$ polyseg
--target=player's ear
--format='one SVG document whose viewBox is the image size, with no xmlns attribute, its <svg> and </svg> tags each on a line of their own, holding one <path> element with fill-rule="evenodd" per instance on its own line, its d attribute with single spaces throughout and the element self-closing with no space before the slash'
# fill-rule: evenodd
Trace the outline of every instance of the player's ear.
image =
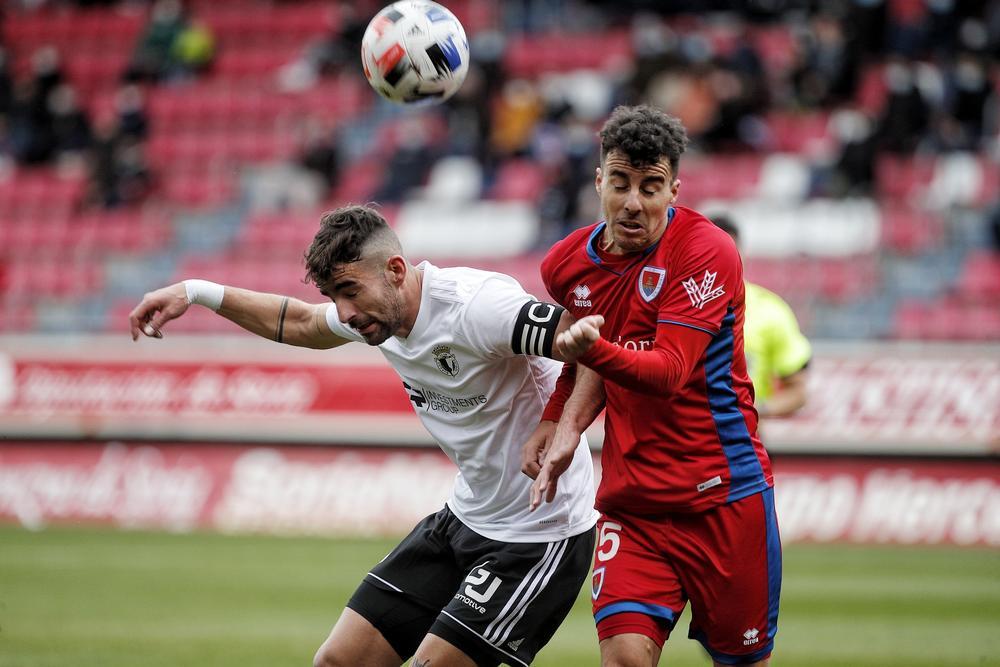
<svg viewBox="0 0 1000 667">
<path fill-rule="evenodd" d="M 678 196 L 681 183 L 680 179 L 674 179 L 671 184 L 670 188 L 671 192 L 671 205 L 675 202 Z"/>
<path fill-rule="evenodd" d="M 394 285 L 398 286 L 402 284 L 406 276 L 407 270 L 407 262 L 401 255 L 393 255 L 386 260 L 385 270 L 387 279 Z"/>
<path fill-rule="evenodd" d="M 601 167 L 597 167 L 595 171 L 595 187 L 598 193 L 600 193 L 602 182 L 602 172 Z"/>
</svg>

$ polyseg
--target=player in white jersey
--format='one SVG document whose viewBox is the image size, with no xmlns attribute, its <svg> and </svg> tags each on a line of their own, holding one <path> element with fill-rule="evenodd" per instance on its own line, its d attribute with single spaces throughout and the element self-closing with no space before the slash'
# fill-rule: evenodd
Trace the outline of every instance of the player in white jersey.
<svg viewBox="0 0 1000 667">
<path fill-rule="evenodd" d="M 532 480 L 521 472 L 521 445 L 532 436 L 561 368 L 551 342 L 573 320 L 561 307 L 536 301 L 509 276 L 465 268 L 438 268 L 426 262 L 414 267 L 403 257 L 399 241 L 378 212 L 368 206 L 347 206 L 326 214 L 306 256 L 308 277 L 332 303 L 317 304 L 191 279 L 148 293 L 130 315 L 131 336 L 161 337 L 164 324 L 184 313 L 191 303 L 205 305 L 255 334 L 289 344 L 324 349 L 355 341 L 377 346 L 398 373 L 422 423 L 460 470 L 444 509 L 426 518 L 366 576 L 315 657 L 316 666 L 397 666 L 413 655 L 413 665 L 460 666 L 509 664 L 528 666 L 568 613 L 589 570 L 596 518 L 591 457 L 583 438 L 568 472 L 560 478 L 559 498 L 531 513 L 529 499 Z"/>
</svg>

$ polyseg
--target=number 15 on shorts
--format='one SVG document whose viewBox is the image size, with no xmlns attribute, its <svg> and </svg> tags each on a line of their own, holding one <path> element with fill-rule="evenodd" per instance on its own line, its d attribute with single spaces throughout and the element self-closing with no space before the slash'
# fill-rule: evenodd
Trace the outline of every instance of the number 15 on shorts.
<svg viewBox="0 0 1000 667">
<path fill-rule="evenodd" d="M 609 521 L 605 521 L 601 524 L 595 556 L 597 563 L 603 563 L 612 559 L 618 552 L 621 542 L 620 532 L 623 528 L 621 524 Z M 592 577 L 592 599 L 596 601 L 600 594 L 604 581 L 605 567 L 595 567 Z"/>
</svg>

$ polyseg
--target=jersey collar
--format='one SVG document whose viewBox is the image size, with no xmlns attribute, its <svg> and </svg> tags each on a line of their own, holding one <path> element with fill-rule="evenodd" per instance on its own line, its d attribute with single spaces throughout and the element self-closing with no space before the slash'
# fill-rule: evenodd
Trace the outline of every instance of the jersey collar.
<svg viewBox="0 0 1000 667">
<path fill-rule="evenodd" d="M 586 245 L 586 251 L 589 258 L 593 263 L 601 268 L 621 276 L 621 272 L 606 266 L 604 261 L 600 256 L 598 250 L 599 244 L 603 233 L 607 225 L 606 221 L 601 221 L 589 235 Z M 666 228 L 662 236 L 652 245 L 641 252 L 637 258 L 640 260 L 651 254 L 658 246 L 667 232 Z M 667 217 L 667 227 L 669 227 L 675 216 L 676 211 L 674 207 L 669 207 Z"/>
</svg>

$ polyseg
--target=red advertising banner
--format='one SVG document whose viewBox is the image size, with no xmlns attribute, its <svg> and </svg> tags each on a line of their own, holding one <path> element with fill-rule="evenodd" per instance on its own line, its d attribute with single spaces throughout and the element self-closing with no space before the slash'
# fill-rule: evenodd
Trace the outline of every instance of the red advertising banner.
<svg viewBox="0 0 1000 667">
<path fill-rule="evenodd" d="M 433 445 L 414 414 L 398 377 L 375 349 L 357 343 L 330 351 L 302 350 L 248 337 L 213 339 L 179 336 L 157 341 L 101 337 L 57 339 L 0 337 L 0 437 L 186 440 L 402 445 Z M 761 430 L 771 451 L 898 453 L 986 454 L 1000 452 L 1000 346 L 941 345 L 862 345 L 838 346 L 817 344 L 809 376 L 810 399 L 803 412 L 790 419 L 765 421 Z M 599 446 L 602 435 L 600 422 L 590 431 L 592 445 Z"/>
<path fill-rule="evenodd" d="M 0 446 L 0 520 L 38 528 L 50 523 L 89 522 L 132 528 L 329 535 L 399 534 L 408 530 L 423 516 L 440 508 L 449 495 L 456 468 L 438 451 L 360 448 L 291 447 L 276 448 L 209 444 L 146 445 L 124 444 L 7 443 Z M 1000 463 L 989 461 L 948 462 L 918 460 L 780 459 L 776 460 L 776 500 L 783 541 L 1000 546 Z"/>
<path fill-rule="evenodd" d="M 819 347 L 810 366 L 808 385 L 810 400 L 802 411 L 790 419 L 768 420 L 762 427 L 768 446 L 781 443 L 812 443 L 813 447 L 834 451 L 865 451 L 873 448 L 891 451 L 965 453 L 1000 452 L 1000 348 L 955 345 L 947 346 L 885 346 Z"/>
</svg>

